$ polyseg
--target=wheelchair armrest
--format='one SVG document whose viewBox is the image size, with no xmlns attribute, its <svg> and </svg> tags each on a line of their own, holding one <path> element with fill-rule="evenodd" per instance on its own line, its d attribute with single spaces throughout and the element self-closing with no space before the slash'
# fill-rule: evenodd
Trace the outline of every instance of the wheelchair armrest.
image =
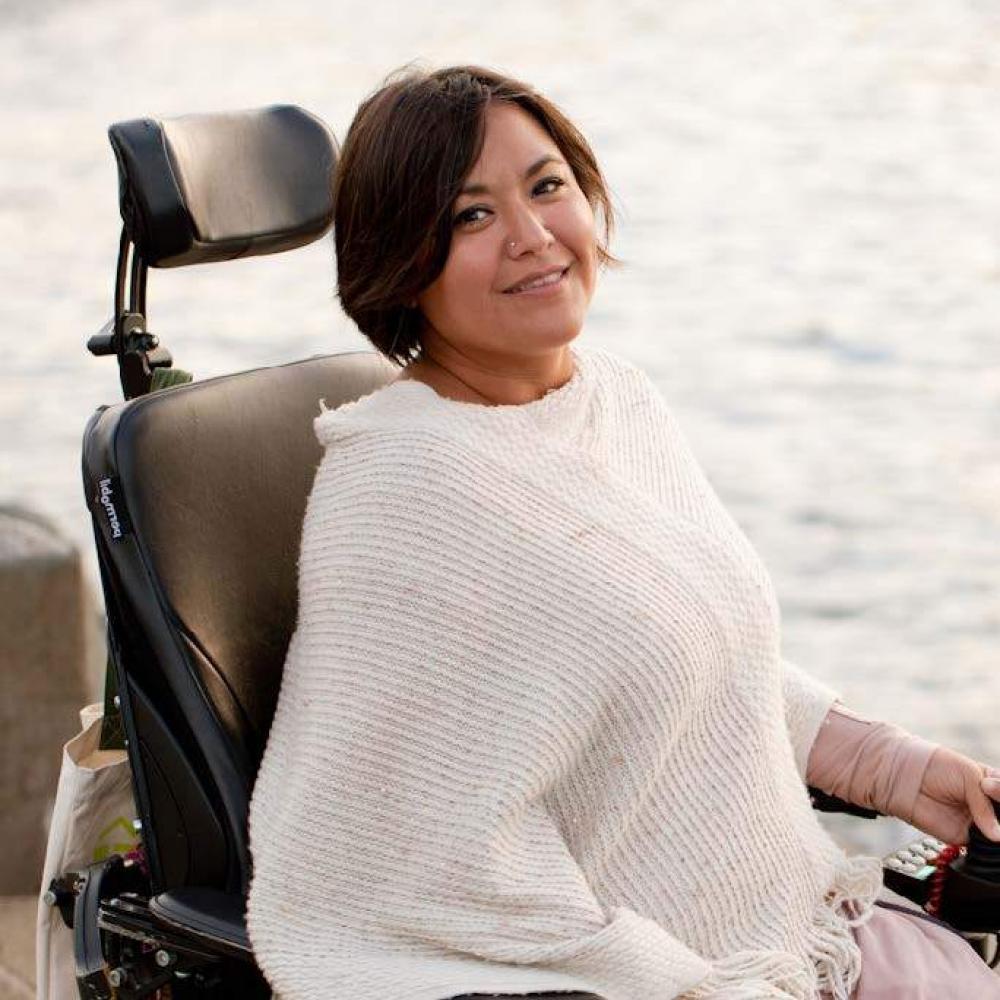
<svg viewBox="0 0 1000 1000">
<path fill-rule="evenodd" d="M 814 810 L 825 812 L 841 812 L 869 819 L 874 819 L 884 814 L 872 809 L 865 808 L 846 801 L 835 796 L 829 795 L 812 786 L 807 786 Z"/>
<path fill-rule="evenodd" d="M 205 887 L 182 887 L 159 894 L 149 900 L 149 910 L 156 920 L 170 929 L 223 952 L 245 959 L 253 955 L 245 923 L 245 900 L 243 896 Z"/>
</svg>

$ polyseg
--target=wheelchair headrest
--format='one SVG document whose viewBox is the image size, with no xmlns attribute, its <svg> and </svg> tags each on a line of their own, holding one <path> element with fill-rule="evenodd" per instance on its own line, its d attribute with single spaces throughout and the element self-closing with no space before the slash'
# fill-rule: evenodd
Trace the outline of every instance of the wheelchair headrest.
<svg viewBox="0 0 1000 1000">
<path fill-rule="evenodd" d="M 169 119 L 139 119 L 113 124 L 108 133 L 118 163 L 120 204 L 127 235 L 147 265 L 169 267 L 278 252 L 298 247 L 319 238 L 330 226 L 333 216 L 333 178 L 337 157 L 336 139 L 321 120 L 297 106 L 283 105 L 243 111 L 190 115 Z"/>
</svg>

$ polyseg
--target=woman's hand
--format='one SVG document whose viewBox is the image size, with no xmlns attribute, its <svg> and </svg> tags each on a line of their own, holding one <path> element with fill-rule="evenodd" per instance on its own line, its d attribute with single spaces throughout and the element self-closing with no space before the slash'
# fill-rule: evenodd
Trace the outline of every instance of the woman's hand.
<svg viewBox="0 0 1000 1000">
<path fill-rule="evenodd" d="M 911 822 L 918 829 L 949 844 L 967 844 L 969 827 L 974 823 L 990 840 L 1000 841 L 1000 825 L 994 812 L 993 803 L 1000 800 L 1000 770 L 979 763 L 944 746 L 937 748 L 932 755 L 925 772 Z"/>
</svg>

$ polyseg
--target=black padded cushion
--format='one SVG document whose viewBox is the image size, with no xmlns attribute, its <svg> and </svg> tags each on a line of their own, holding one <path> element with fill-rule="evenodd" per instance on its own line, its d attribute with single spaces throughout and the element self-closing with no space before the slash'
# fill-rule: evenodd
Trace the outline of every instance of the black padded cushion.
<svg viewBox="0 0 1000 1000">
<path fill-rule="evenodd" d="M 215 889 L 202 887 L 182 887 L 151 897 L 149 904 L 150 911 L 157 920 L 171 929 L 182 933 L 225 953 L 241 955 L 249 954 L 251 949 L 244 918 L 245 901 L 242 895 L 226 893 Z"/>
<path fill-rule="evenodd" d="M 260 109 L 184 116 L 170 119 L 139 119 L 113 124 L 108 133 L 118 163 L 120 206 L 126 230 L 146 264 L 161 268 L 285 251 L 311 242 L 328 230 L 333 218 L 333 177 L 337 159 L 336 138 L 319 118 L 294 105 L 278 105 Z"/>
<path fill-rule="evenodd" d="M 245 923 L 245 902 L 242 896 L 202 887 L 185 887 L 162 893 L 150 899 L 149 907 L 152 914 L 162 925 L 218 952 L 246 958 L 253 954 Z M 603 1000 L 594 994 L 566 991 L 511 995 L 489 994 L 464 994 L 452 1000 L 552 1000 Z"/>
<path fill-rule="evenodd" d="M 169 621 L 170 633 L 159 651 L 162 671 L 181 670 L 171 685 L 179 691 L 192 673 L 208 696 L 231 748 L 245 748 L 251 781 L 264 748 L 279 688 L 286 649 L 295 625 L 299 544 L 306 503 L 323 452 L 312 428 L 322 397 L 330 408 L 376 390 L 399 371 L 374 351 L 360 351 L 313 358 L 182 385 L 140 397 L 105 410 L 86 433 L 84 460 L 88 500 L 129 593 L 147 622 Z M 132 528 L 124 538 L 112 539 L 98 496 L 97 481 L 104 476 L 120 476 L 121 491 L 116 501 Z M 145 661 L 137 656 L 133 670 L 141 676 Z"/>
</svg>

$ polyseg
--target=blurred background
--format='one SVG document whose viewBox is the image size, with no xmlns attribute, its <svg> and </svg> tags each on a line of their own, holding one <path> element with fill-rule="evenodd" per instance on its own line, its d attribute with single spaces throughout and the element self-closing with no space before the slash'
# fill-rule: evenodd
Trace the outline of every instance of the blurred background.
<svg viewBox="0 0 1000 1000">
<path fill-rule="evenodd" d="M 1000 122 L 1000 8 L 987 0 L 776 0 L 696 2 L 692 0 L 508 0 L 466 5 L 339 0 L 141 2 L 0 0 L 0 212 L 4 362 L 0 370 L 0 501 L 46 515 L 83 554 L 84 574 L 102 606 L 79 472 L 80 434 L 94 407 L 121 399 L 115 362 L 89 355 L 84 343 L 109 317 L 119 224 L 115 165 L 105 129 L 117 120 L 293 102 L 317 113 L 342 137 L 359 102 L 388 72 L 414 59 L 430 66 L 472 61 L 519 75 L 560 103 L 591 140 L 621 211 L 614 250 L 627 266 L 603 276 L 581 343 L 610 349 L 646 368 L 675 410 L 710 478 L 769 566 L 782 603 L 786 655 L 839 690 L 848 706 L 1000 765 Z M 149 274 L 149 328 L 195 378 L 368 345 L 336 305 L 330 238 L 282 256 Z M 882 852 L 902 842 L 901 823 L 828 820 L 845 846 Z"/>
</svg>

